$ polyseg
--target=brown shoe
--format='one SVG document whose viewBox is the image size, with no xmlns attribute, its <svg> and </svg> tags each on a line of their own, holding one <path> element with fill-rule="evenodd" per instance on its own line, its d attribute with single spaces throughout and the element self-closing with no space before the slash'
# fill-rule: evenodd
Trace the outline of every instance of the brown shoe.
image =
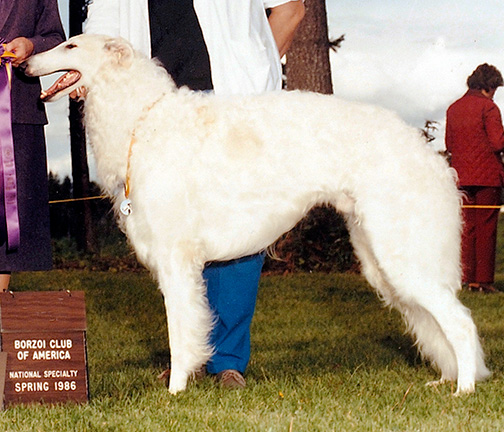
<svg viewBox="0 0 504 432">
<path fill-rule="evenodd" d="M 479 285 L 481 289 L 484 293 L 496 293 L 499 291 L 491 284 L 487 283 L 483 283 Z"/>
<path fill-rule="evenodd" d="M 193 372 L 190 379 L 191 379 L 196 382 L 202 381 L 207 375 L 206 365 L 202 365 L 200 368 Z"/>
<path fill-rule="evenodd" d="M 189 382 L 197 382 L 201 381 L 205 378 L 207 374 L 206 367 L 205 365 L 202 365 L 199 369 L 192 373 L 189 378 Z M 170 380 L 171 370 L 172 369 L 168 368 L 165 370 L 157 376 L 158 380 L 163 381 L 167 388 L 168 387 L 169 387 Z"/>
<path fill-rule="evenodd" d="M 170 378 L 171 370 L 170 368 L 167 368 L 157 376 L 157 379 L 163 382 L 166 387 L 169 387 Z"/>
<path fill-rule="evenodd" d="M 473 292 L 490 293 L 497 293 L 498 291 L 492 284 L 484 283 L 469 283 L 467 287 L 468 290 Z"/>
<path fill-rule="evenodd" d="M 242 389 L 246 387 L 246 382 L 243 376 L 239 371 L 231 369 L 227 369 L 229 370 L 224 370 L 220 372 L 216 375 L 216 378 L 223 388 L 230 389 Z"/>
</svg>

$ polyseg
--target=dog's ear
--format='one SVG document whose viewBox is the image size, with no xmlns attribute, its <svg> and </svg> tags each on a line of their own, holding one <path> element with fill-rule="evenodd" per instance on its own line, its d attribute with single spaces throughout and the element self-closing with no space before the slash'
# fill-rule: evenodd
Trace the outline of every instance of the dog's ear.
<svg viewBox="0 0 504 432">
<path fill-rule="evenodd" d="M 132 63 L 134 56 L 134 52 L 132 47 L 126 40 L 119 38 L 114 38 L 106 41 L 104 46 L 104 50 L 112 56 L 119 65 L 128 68 Z"/>
</svg>

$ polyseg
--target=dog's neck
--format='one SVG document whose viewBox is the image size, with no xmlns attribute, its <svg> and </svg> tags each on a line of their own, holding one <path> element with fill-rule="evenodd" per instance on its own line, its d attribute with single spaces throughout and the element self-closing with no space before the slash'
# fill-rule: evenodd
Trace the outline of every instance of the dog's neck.
<svg viewBox="0 0 504 432">
<path fill-rule="evenodd" d="M 178 92 L 173 82 L 161 68 L 148 61 L 133 62 L 132 68 L 125 70 L 103 71 L 100 77 L 89 91 L 84 110 L 85 127 L 88 138 L 96 157 L 97 171 L 98 176 L 106 193 L 113 195 L 119 186 L 125 183 L 128 159 L 128 154 L 132 136 L 152 107 L 166 95 L 173 95 L 175 106 Z M 131 77 L 136 77 L 136 81 L 131 83 Z"/>
<path fill-rule="evenodd" d="M 166 93 L 162 93 L 150 106 L 144 107 L 142 115 L 137 119 L 136 123 L 131 136 L 127 159 L 127 166 L 125 179 L 124 190 L 125 196 L 128 200 L 130 191 L 130 167 L 131 157 L 134 145 L 136 141 L 136 133 L 137 129 L 141 127 L 147 116 L 153 107 L 162 100 Z"/>
</svg>

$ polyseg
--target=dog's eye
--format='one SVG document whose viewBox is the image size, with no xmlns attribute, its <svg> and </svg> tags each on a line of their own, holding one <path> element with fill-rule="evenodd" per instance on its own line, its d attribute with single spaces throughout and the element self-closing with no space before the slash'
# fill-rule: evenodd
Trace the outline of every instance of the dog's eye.
<svg viewBox="0 0 504 432">
<path fill-rule="evenodd" d="M 73 44 L 69 44 L 64 47 L 67 49 L 72 49 L 77 47 L 77 45 Z"/>
</svg>

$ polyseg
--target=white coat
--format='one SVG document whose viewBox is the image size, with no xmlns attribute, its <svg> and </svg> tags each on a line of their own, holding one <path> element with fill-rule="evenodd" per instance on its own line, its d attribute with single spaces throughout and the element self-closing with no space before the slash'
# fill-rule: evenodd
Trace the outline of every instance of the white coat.
<svg viewBox="0 0 504 432">
<path fill-rule="evenodd" d="M 279 54 L 265 12 L 265 8 L 278 6 L 292 0 L 194 0 L 194 6 L 204 37 L 210 59 L 212 80 L 216 94 L 248 94 L 280 89 L 282 75 Z M 113 36 L 120 36 L 130 41 L 134 47 L 150 57 L 150 38 L 148 8 L 148 0 L 95 0 L 89 5 L 85 33 L 106 34 Z"/>
</svg>

